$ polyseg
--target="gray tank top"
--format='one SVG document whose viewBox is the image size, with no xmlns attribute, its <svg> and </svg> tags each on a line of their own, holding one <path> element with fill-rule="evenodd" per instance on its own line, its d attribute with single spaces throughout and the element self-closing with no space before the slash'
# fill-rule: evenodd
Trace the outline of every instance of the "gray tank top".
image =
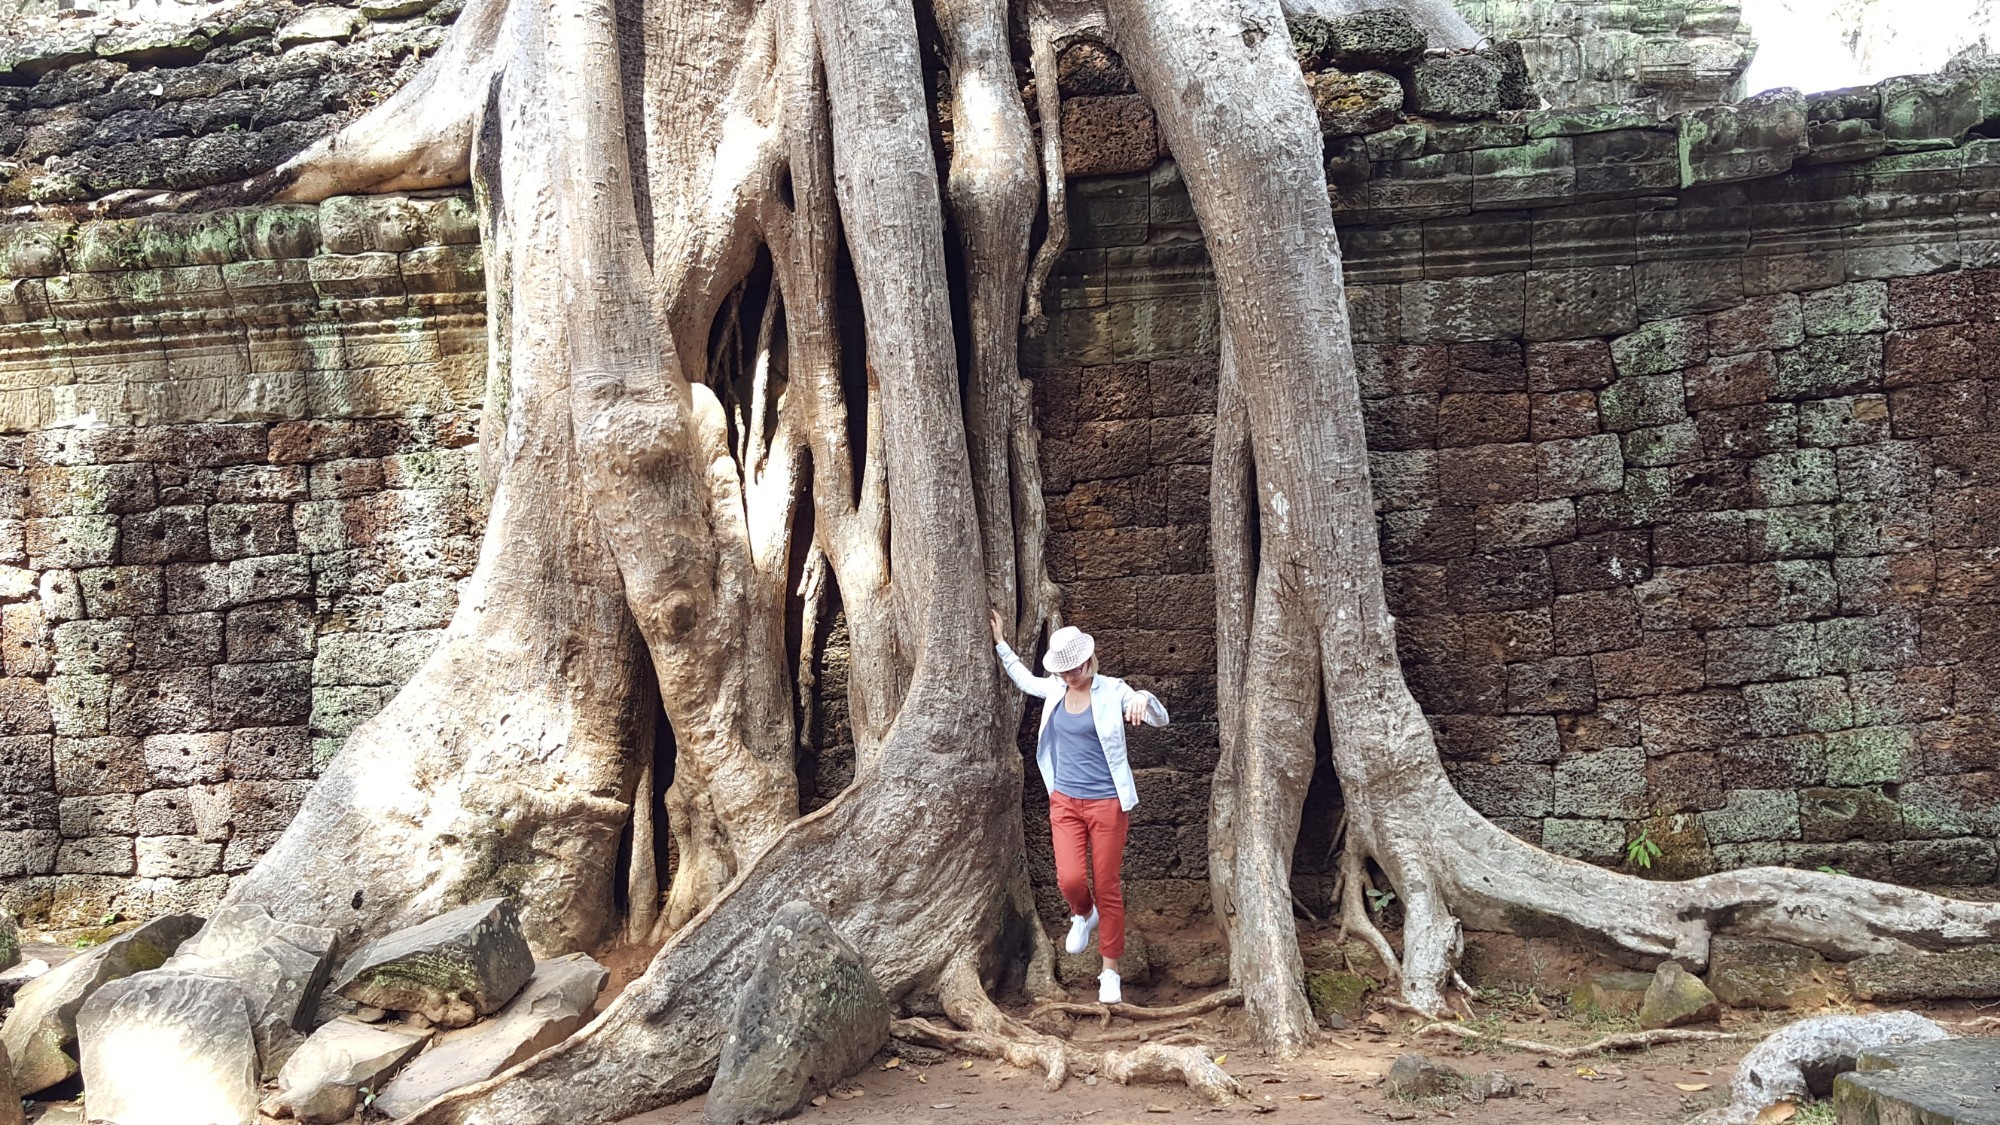
<svg viewBox="0 0 2000 1125">
<path fill-rule="evenodd" d="M 1072 798 L 1087 800 L 1115 798 L 1117 793 L 1109 765 L 1094 723 L 1094 709 L 1089 707 L 1079 713 L 1069 713 L 1065 700 L 1058 699 L 1052 715 L 1047 735 L 1054 758 L 1055 789 Z"/>
</svg>

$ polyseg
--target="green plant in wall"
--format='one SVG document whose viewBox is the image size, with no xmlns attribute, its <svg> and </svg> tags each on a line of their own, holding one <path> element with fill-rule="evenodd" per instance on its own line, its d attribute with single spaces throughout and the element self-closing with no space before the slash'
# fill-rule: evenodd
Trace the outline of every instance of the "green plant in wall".
<svg viewBox="0 0 2000 1125">
<path fill-rule="evenodd" d="M 1627 864 L 1643 869 L 1650 870 L 1657 859 L 1663 854 L 1660 845 L 1651 838 L 1649 828 L 1642 828 L 1639 834 L 1627 843 L 1625 851 Z"/>
</svg>

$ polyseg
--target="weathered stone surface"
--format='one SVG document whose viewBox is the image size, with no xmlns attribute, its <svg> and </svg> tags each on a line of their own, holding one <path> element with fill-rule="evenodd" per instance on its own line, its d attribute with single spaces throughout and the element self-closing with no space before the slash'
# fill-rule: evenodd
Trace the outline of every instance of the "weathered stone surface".
<svg viewBox="0 0 2000 1125">
<path fill-rule="evenodd" d="M 1707 983 L 1719 1000 L 1728 1006 L 1743 1008 L 1794 1009 L 1817 1007 L 1829 1001 L 1838 992 L 1829 965 L 1814 951 L 1785 943 L 1758 939 L 1724 936 L 1713 939 Z"/>
<path fill-rule="evenodd" d="M 11 969 L 21 962 L 19 922 L 11 912 L 0 908 L 0 971 Z"/>
<path fill-rule="evenodd" d="M 1303 69 L 1310 71 L 1334 68 L 1349 70 L 1382 68 L 1397 69 L 1410 67 L 1421 58 L 1427 42 L 1425 34 L 1404 11 L 1385 9 L 1332 17 L 1300 16 L 1288 20 L 1293 41 Z"/>
<path fill-rule="evenodd" d="M 1721 1013 L 1721 1005 L 1712 991 L 1699 979 L 1688 973 L 1676 961 L 1662 961 L 1647 989 L 1637 1015 L 1641 1029 L 1669 1028 L 1717 1019 Z"/>
<path fill-rule="evenodd" d="M 754 1125 L 791 1116 L 818 1094 L 859 1069 L 887 1042 L 891 1015 L 888 1003 L 860 956 L 818 911 L 802 902 L 789 902 L 777 911 L 760 948 L 757 963 L 738 1002 L 703 1116 L 704 1125 Z"/>
<path fill-rule="evenodd" d="M 1060 982 L 1072 988 L 1095 987 L 1102 965 L 1102 958 L 1094 943 L 1081 954 L 1071 954 L 1058 949 L 1056 971 Z M 1121 980 L 1133 984 L 1143 984 L 1151 980 L 1153 971 L 1151 949 L 1144 936 L 1128 929 L 1125 949 L 1120 959 Z"/>
<path fill-rule="evenodd" d="M 12 1067 L 4 1046 L 0 1044 L 0 1125 L 25 1125 L 25 1114 L 23 1108 L 23 1100 L 14 1083 Z M 47 1119 L 45 1114 L 42 1120 Z"/>
<path fill-rule="evenodd" d="M 258 1094 L 257 1045 L 248 1004 L 233 982 L 196 973 L 162 969 L 108 982 L 84 1003 L 77 1020 L 82 1052 L 81 1065 L 91 1116 L 125 1125 L 255 1125 Z"/>
<path fill-rule="evenodd" d="M 1382 1087 L 1384 1094 L 1393 1099 L 1408 1101 L 1441 1097 L 1456 1093 L 1464 1083 L 1464 1077 L 1452 1067 L 1433 1061 L 1424 1056 L 1406 1053 L 1397 1056 L 1383 1081 Z"/>
<path fill-rule="evenodd" d="M 1323 1023 L 1329 1022 L 1332 1016 L 1351 1021 L 1362 1018 L 1366 1010 L 1366 998 L 1377 982 L 1372 979 L 1353 972 L 1330 970 L 1306 973 L 1305 980 L 1307 998 L 1315 1016 Z"/>
<path fill-rule="evenodd" d="M 1427 116 L 1465 120 L 1493 115 L 1499 109 L 1503 67 L 1482 53 L 1461 53 L 1424 58 L 1415 69 L 1413 83 L 1413 109 Z"/>
<path fill-rule="evenodd" d="M 1749 1121 L 1767 1107 L 1782 1100 L 1800 1104 L 1811 1097 L 1824 1097 L 1835 1091 L 1836 1075 L 1853 1068 L 1859 1055 L 1884 1048 L 1948 1039 L 1948 1033 L 1934 1022 L 1913 1012 L 1889 1012 L 1860 1016 L 1837 1015 L 1808 1018 L 1786 1025 L 1754 1046 L 1739 1063 L 1730 1087 L 1732 1102 L 1728 1109 L 1712 1115 L 1726 1121 Z"/>
<path fill-rule="evenodd" d="M 1328 71 L 1307 75 L 1308 86 L 1317 112 L 1322 133 L 1330 137 L 1357 135 L 1374 132 L 1396 122 L 1403 104 L 1402 84 L 1389 75 L 1373 71 L 1353 73 Z"/>
<path fill-rule="evenodd" d="M 1947 952 L 1866 956 L 1847 964 L 1847 972 L 1856 998 L 1875 1001 L 1963 999 L 1986 999 L 2000 997 L 2000 945 L 1985 945 Z"/>
<path fill-rule="evenodd" d="M 1993 1125 L 2000 1122 L 2000 1039 L 1965 1038 L 1861 1051 L 1854 1071 L 1835 1078 L 1833 1092 L 1835 1111 L 1840 1121 L 1871 1125 L 1910 1121 L 1914 1125 Z"/>
<path fill-rule="evenodd" d="M 508 1003 L 536 969 L 513 904 L 497 898 L 465 906 L 411 928 L 383 936 L 353 954 L 342 967 L 333 991 L 358 1003 L 391 1010 L 417 1012 L 440 1028 L 462 1028 Z"/>
<path fill-rule="evenodd" d="M 288 1117 L 312 1125 L 324 1125 L 347 1120 L 356 1110 L 364 1089 L 372 1093 L 384 1089 L 384 1083 L 431 1039 L 431 1033 L 337 1019 L 319 1028 L 292 1054 L 278 1075 L 278 1092 L 261 1104 L 261 1111 L 269 1116 Z"/>
<path fill-rule="evenodd" d="M 1063 102 L 1061 116 L 1065 172 L 1071 176 L 1103 176 L 1147 171 L 1159 160 L 1158 131 L 1152 110 L 1140 94 L 1068 98 Z"/>
<path fill-rule="evenodd" d="M 1634 972 L 1618 972 L 1595 975 L 1589 978 L 1572 994 L 1571 1005 L 1578 1011 L 1615 1016 L 1632 1016 L 1638 1013 L 1655 979 L 1653 974 Z"/>
<path fill-rule="evenodd" d="M 1760 94 L 1734 105 L 1716 106 L 1691 112 L 1680 117 L 1678 147 L 1682 187 L 1768 176 L 1789 169 L 1796 158 L 1808 150 L 1805 101 L 1795 90 L 1780 90 Z"/>
<path fill-rule="evenodd" d="M 68 961 L 21 988 L 0 1034 L 12 1062 L 15 1084 L 21 1094 L 30 1095 L 78 1073 L 78 1061 L 73 1053 L 77 1038 L 77 1014 L 87 1000 L 106 984 L 162 965 L 201 924 L 201 919 L 185 915 L 169 915 L 146 923 Z"/>
<path fill-rule="evenodd" d="M 485 1079 L 562 1040 L 583 1025 L 609 975 L 600 964 L 580 952 L 536 964 L 534 974 L 513 1000 L 490 1020 L 439 1036 L 426 1051 L 403 1068 L 379 1093 L 374 1107 L 392 1118 L 401 1118 L 449 1090 Z"/>
<path fill-rule="evenodd" d="M 260 905 L 236 904 L 223 908 L 165 964 L 164 968 L 228 979 L 237 985 L 248 1006 L 259 1049 L 261 1077 L 276 1075 L 306 1030 L 333 959 L 335 932 L 331 929 L 275 921 Z"/>
</svg>

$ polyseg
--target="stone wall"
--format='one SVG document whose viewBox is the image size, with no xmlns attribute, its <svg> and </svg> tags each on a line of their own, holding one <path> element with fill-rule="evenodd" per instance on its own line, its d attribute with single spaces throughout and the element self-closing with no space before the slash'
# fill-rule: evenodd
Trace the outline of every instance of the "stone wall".
<svg viewBox="0 0 2000 1125">
<path fill-rule="evenodd" d="M 2000 338 L 2000 142 L 1975 138 L 1978 74 L 1808 99 L 1776 98 L 1656 122 L 1611 110 L 1542 113 L 1468 126 L 1403 124 L 1353 143 L 1333 163 L 1389 591 L 1407 674 L 1462 793 L 1513 832 L 1567 854 L 1614 866 L 1642 832 L 1663 848 L 1654 873 L 1677 876 L 1753 864 L 1829 867 L 1912 884 L 1992 884 L 2000 813 L 2000 390 L 1987 355 Z M 1107 669 L 1160 692 L 1184 726 L 1132 737 L 1143 802 L 1134 817 L 1134 899 L 1167 907 L 1202 898 L 1206 777 L 1214 761 L 1213 606 L 1204 535 L 1217 305 L 1184 188 L 1168 166 L 1079 184 L 1050 335 L 1031 344 L 1052 525 L 1052 564 L 1073 621 L 1098 631 Z M 1326 832 L 1337 810 L 1331 777 L 1319 777 L 1298 851 L 1295 882 L 1308 906 L 1324 907 Z M 1045 816 L 1032 774 L 1025 808 Z"/>
<path fill-rule="evenodd" d="M 483 269 L 465 200 L 440 198 L 330 203 L 89 225 L 29 224 L 0 233 L 0 489 L 0 903 L 61 926 L 208 906 L 284 827 L 320 766 L 420 663 L 456 605 L 456 583 L 474 563 L 483 502 L 471 455 L 484 381 Z"/>
<path fill-rule="evenodd" d="M 1673 110 L 1709 105 L 1741 97 L 1740 81 L 1756 47 L 1743 16 L 1741 0 L 1651 0 L 1548 3 L 1535 0 L 1453 0 L 1456 7 L 1476 31 L 1491 39 L 1521 42 L 1538 91 L 1551 106 L 1588 105 L 1654 97 Z"/>
</svg>

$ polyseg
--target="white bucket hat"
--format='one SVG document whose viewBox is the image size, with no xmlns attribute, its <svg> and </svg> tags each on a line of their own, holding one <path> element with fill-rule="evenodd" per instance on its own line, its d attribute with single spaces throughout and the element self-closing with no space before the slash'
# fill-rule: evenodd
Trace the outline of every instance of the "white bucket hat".
<svg viewBox="0 0 2000 1125">
<path fill-rule="evenodd" d="M 1094 639 L 1088 634 L 1072 626 L 1065 626 L 1055 631 L 1050 638 L 1049 648 L 1043 659 L 1043 667 L 1052 674 L 1060 674 L 1078 668 L 1090 660 L 1094 652 Z"/>
</svg>

